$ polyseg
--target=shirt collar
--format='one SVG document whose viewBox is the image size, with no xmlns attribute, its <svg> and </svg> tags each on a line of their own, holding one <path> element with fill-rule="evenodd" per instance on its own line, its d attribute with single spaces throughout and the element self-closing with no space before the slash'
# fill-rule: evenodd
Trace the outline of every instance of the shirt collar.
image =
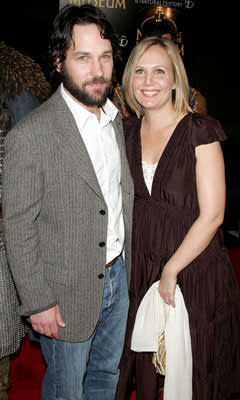
<svg viewBox="0 0 240 400">
<path fill-rule="evenodd" d="M 92 118 L 96 118 L 96 115 L 87 110 L 86 108 L 82 106 L 67 93 L 63 86 L 63 84 L 61 84 L 61 93 L 63 97 L 70 109 L 74 116 L 74 117 L 78 119 L 79 127 L 81 129 L 83 129 L 87 121 Z M 118 112 L 117 108 L 114 105 L 107 97 L 107 101 L 101 109 L 101 115 L 100 124 L 103 126 L 110 122 L 114 120 Z"/>
</svg>

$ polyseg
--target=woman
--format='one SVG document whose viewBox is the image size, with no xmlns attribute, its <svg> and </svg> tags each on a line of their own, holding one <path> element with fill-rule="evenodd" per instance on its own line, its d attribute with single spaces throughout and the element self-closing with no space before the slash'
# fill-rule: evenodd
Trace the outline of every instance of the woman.
<svg viewBox="0 0 240 400">
<path fill-rule="evenodd" d="M 4 151 L 4 138 L 11 126 L 11 114 L 8 107 L 4 92 L 0 83 L 0 399 L 3 400 L 8 399 L 7 390 L 10 388 L 11 384 L 9 377 L 10 363 L 9 355 L 10 355 L 19 349 L 22 338 L 25 333 L 25 328 L 20 316 L 19 309 L 19 305 L 15 287 L 12 278 L 8 265 L 4 244 L 3 235 L 1 211 L 1 194 L 2 182 L 1 178 L 2 172 L 2 166 Z"/>
<path fill-rule="evenodd" d="M 121 362 L 121 371 L 117 394 L 117 400 L 127 400 L 134 374 L 136 380 L 137 400 L 153 400 L 158 398 L 158 392 L 163 383 L 163 377 L 157 374 L 152 363 L 152 353 L 136 353 L 130 350 L 131 336 L 138 307 L 145 293 L 154 282 L 160 279 L 159 292 L 164 301 L 174 307 L 174 295 L 177 282 L 182 291 L 189 317 L 193 359 L 193 400 L 227 400 L 233 391 L 238 391 L 239 353 L 240 326 L 239 319 L 239 287 L 219 227 L 223 221 L 225 202 L 225 189 L 224 164 L 220 144 L 226 137 L 218 121 L 208 116 L 192 113 L 188 103 L 188 81 L 181 58 L 174 44 L 167 39 L 151 37 L 145 39 L 134 48 L 127 63 L 123 78 L 123 87 L 127 102 L 137 117 L 130 117 L 124 120 L 127 154 L 135 186 L 135 194 L 133 238 L 133 262 L 130 293 L 130 307 L 125 346 Z"/>
</svg>

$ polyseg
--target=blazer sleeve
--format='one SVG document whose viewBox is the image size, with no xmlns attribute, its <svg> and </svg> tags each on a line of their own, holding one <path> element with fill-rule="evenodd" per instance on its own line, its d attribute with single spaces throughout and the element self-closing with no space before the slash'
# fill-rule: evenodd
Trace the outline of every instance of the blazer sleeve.
<svg viewBox="0 0 240 400">
<path fill-rule="evenodd" d="M 38 218 L 41 207 L 41 201 L 43 194 L 43 188 L 44 182 L 40 156 L 36 148 L 33 136 L 30 132 L 35 128 L 30 124 L 25 123 L 23 126 L 20 121 L 8 134 L 5 141 L 5 157 L 3 169 L 3 196 L 2 200 L 3 208 L 4 234 L 9 264 L 17 289 L 20 300 L 22 314 L 27 316 L 47 309 L 55 305 L 56 301 L 48 284 L 44 278 L 44 271 L 39 249 Z"/>
</svg>

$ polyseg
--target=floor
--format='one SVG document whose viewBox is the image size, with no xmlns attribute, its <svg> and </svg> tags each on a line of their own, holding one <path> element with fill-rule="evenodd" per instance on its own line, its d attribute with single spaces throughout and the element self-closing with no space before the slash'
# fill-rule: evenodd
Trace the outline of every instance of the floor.
<svg viewBox="0 0 240 400">
<path fill-rule="evenodd" d="M 45 370 L 45 366 L 38 343 L 35 344 L 29 340 L 27 335 L 23 342 L 20 351 L 12 357 L 11 366 L 11 371 L 10 375 L 12 382 L 12 388 L 9 392 L 9 400 L 40 400 L 40 389 Z M 229 250 L 232 261 L 235 268 L 238 279 L 240 284 L 240 248 L 236 247 Z M 133 392 L 130 400 L 135 400 L 136 398 L 135 393 Z M 234 396 L 232 399 L 240 400 L 240 396 Z"/>
</svg>

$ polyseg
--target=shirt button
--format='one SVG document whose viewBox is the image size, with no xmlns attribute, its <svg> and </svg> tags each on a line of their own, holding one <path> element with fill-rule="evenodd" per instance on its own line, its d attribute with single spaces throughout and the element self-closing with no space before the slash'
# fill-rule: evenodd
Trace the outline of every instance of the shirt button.
<svg viewBox="0 0 240 400">
<path fill-rule="evenodd" d="M 105 210 L 101 209 L 103 210 L 100 210 L 100 214 L 103 215 L 107 214 L 106 213 Z"/>
<path fill-rule="evenodd" d="M 102 273 L 101 272 L 98 276 L 99 279 L 103 279 L 104 278 L 104 274 Z"/>
<path fill-rule="evenodd" d="M 105 246 L 105 242 L 100 242 L 99 245 L 100 247 L 104 247 Z"/>
</svg>

